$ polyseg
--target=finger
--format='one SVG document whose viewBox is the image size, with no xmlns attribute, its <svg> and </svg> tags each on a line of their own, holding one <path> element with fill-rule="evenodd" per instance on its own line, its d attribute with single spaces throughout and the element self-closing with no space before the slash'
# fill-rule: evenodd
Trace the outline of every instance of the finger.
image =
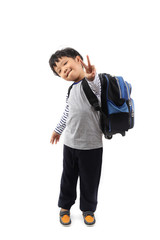
<svg viewBox="0 0 160 240">
<path fill-rule="evenodd" d="M 93 73 L 89 73 L 91 74 L 87 74 L 86 77 L 86 78 L 90 80 L 90 79 L 95 78 L 95 74 Z"/>
<path fill-rule="evenodd" d="M 55 138 L 52 138 L 51 141 L 52 144 L 54 144 Z"/>
<path fill-rule="evenodd" d="M 85 69 L 88 69 L 88 67 L 81 59 L 80 61 L 81 63 Z"/>
<path fill-rule="evenodd" d="M 94 66 L 93 71 L 94 75 L 96 75 L 96 70 Z"/>
<path fill-rule="evenodd" d="M 55 140 L 55 144 L 57 144 L 59 140 L 58 135 Z"/>
<path fill-rule="evenodd" d="M 86 73 L 86 77 L 89 78 L 93 78 L 94 77 L 95 79 L 96 71 L 93 70 L 91 73 Z"/>
<path fill-rule="evenodd" d="M 91 65 L 90 60 L 88 55 L 87 55 L 88 67 L 91 68 Z"/>
</svg>

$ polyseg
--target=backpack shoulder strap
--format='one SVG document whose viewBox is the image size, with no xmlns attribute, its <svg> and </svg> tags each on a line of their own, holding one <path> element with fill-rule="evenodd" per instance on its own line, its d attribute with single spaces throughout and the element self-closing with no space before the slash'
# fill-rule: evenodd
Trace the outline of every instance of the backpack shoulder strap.
<svg viewBox="0 0 160 240">
<path fill-rule="evenodd" d="M 89 102 L 93 108 L 97 111 L 101 111 L 101 107 L 100 107 L 98 99 L 91 89 L 86 79 L 84 78 L 82 82 L 82 86 L 85 94 Z"/>
<path fill-rule="evenodd" d="M 99 74 L 99 78 L 101 83 L 101 108 L 103 112 L 104 112 L 107 117 L 108 115 L 108 107 L 107 103 L 108 93 L 108 88 L 109 82 L 107 74 L 103 73 L 101 74 Z"/>
<path fill-rule="evenodd" d="M 74 84 L 74 82 L 68 89 L 68 97 L 69 99 L 70 92 Z"/>
</svg>

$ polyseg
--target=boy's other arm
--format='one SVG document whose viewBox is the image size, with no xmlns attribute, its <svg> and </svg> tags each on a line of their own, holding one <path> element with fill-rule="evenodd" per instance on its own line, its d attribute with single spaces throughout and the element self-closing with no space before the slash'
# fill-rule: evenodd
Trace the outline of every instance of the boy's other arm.
<svg viewBox="0 0 160 240">
<path fill-rule="evenodd" d="M 66 106 L 60 121 L 57 125 L 55 129 L 52 134 L 50 141 L 51 144 L 52 142 L 52 145 L 55 141 L 55 144 L 59 141 L 60 137 L 66 126 L 66 122 L 68 117 L 69 111 L 68 99 L 68 95 L 67 94 L 66 102 Z"/>
<path fill-rule="evenodd" d="M 59 134 L 54 131 L 53 131 L 50 141 L 51 145 L 52 144 L 55 142 L 56 145 L 57 143 L 57 141 L 58 143 L 61 135 Z"/>
<path fill-rule="evenodd" d="M 98 74 L 96 73 L 95 77 L 93 81 L 88 81 L 88 83 L 90 87 L 94 93 L 99 99 L 101 95 L 101 84 L 100 79 Z"/>
<path fill-rule="evenodd" d="M 87 65 L 81 60 L 80 59 L 81 63 L 85 69 L 86 73 L 85 71 L 85 76 L 88 81 L 88 83 L 90 87 L 94 93 L 98 98 L 99 100 L 101 96 L 101 85 L 99 77 L 97 73 L 96 74 L 96 69 L 94 65 L 91 65 L 88 54 L 87 57 L 88 65 Z"/>
</svg>

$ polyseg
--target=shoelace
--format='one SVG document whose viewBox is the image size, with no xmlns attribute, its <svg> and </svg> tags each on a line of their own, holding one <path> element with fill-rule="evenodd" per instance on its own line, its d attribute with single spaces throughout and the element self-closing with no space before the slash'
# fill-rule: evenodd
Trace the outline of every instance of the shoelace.
<svg viewBox="0 0 160 240">
<path fill-rule="evenodd" d="M 66 215 L 70 216 L 70 212 L 68 211 L 60 211 L 60 215 L 62 218 L 65 214 Z"/>
<path fill-rule="evenodd" d="M 83 216 L 85 217 L 89 215 L 93 217 L 94 217 L 94 213 L 91 211 L 85 211 L 87 212 L 83 212 Z"/>
</svg>

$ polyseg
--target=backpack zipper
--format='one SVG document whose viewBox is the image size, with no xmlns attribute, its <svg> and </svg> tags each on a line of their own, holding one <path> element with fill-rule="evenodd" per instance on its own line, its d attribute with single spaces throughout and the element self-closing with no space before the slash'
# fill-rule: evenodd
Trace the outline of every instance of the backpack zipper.
<svg viewBox="0 0 160 240">
<path fill-rule="evenodd" d="M 130 96 L 128 86 L 126 82 L 124 82 L 126 86 L 128 98 L 128 100 L 130 100 Z"/>
<path fill-rule="evenodd" d="M 130 115 L 129 124 L 130 122 L 129 126 L 130 124 L 130 129 L 132 127 L 133 123 L 132 119 L 134 116 L 133 106 L 132 101 L 130 97 L 130 93 L 128 84 L 127 83 L 126 81 L 125 83 L 127 91 L 128 99 L 129 109 Z"/>
</svg>

